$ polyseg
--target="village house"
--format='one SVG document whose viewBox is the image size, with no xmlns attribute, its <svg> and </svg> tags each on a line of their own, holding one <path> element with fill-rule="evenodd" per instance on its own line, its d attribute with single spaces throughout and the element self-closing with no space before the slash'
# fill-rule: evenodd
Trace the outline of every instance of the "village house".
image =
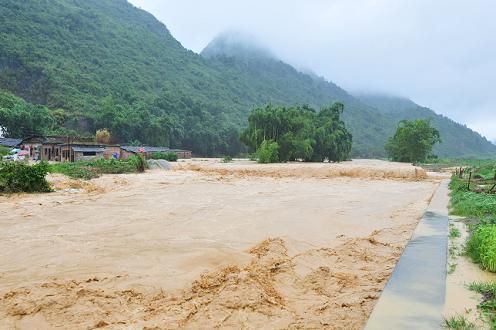
<svg viewBox="0 0 496 330">
<path fill-rule="evenodd" d="M 100 159 L 104 158 L 104 154 L 106 147 L 105 145 L 93 144 L 66 144 L 68 143 L 57 146 L 59 147 L 61 156 L 59 161 L 65 162 L 66 161 L 74 162 L 75 161 L 83 161 L 95 159 Z"/>
<path fill-rule="evenodd" d="M 75 138 L 64 136 L 32 136 L 22 140 L 22 148 L 30 153 L 30 159 L 34 160 L 57 161 L 73 161 L 75 156 L 73 147 L 82 147 L 87 146 L 91 147 L 95 144 L 92 138 Z"/>
<path fill-rule="evenodd" d="M 61 162 L 70 161 L 70 162 L 95 159 L 126 159 L 133 155 L 140 153 L 149 158 L 155 153 L 175 153 L 181 159 L 188 159 L 192 157 L 192 152 L 187 150 L 171 149 L 167 147 L 130 146 L 108 145 L 96 143 L 92 138 L 78 138 L 63 136 L 32 136 L 22 139 L 18 139 L 0 138 L 0 145 L 10 148 L 17 148 L 25 150 L 29 152 L 29 159 L 37 161 L 38 160 Z"/>
</svg>

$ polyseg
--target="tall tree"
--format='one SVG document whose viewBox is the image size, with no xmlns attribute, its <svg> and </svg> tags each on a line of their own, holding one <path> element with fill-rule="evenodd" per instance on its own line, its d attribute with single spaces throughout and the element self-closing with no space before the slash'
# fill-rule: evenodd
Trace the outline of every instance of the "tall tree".
<svg viewBox="0 0 496 330">
<path fill-rule="evenodd" d="M 440 134 L 438 130 L 432 127 L 430 120 L 419 119 L 414 121 L 404 120 L 399 122 L 396 132 L 393 137 L 390 138 L 385 146 L 386 153 L 393 161 L 406 162 L 416 162 L 425 160 L 431 153 L 434 145 L 441 142 Z"/>
</svg>

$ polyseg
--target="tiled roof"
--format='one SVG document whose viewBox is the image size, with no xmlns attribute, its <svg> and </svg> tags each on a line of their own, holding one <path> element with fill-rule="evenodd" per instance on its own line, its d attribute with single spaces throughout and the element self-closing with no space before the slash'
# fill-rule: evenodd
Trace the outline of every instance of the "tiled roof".
<svg viewBox="0 0 496 330">
<path fill-rule="evenodd" d="M 121 149 L 125 150 L 129 152 L 135 153 L 139 152 L 140 149 L 144 149 L 145 154 L 146 153 L 151 152 L 169 152 L 173 151 L 169 148 L 167 147 L 150 147 L 144 146 L 146 147 L 128 146 L 121 146 Z"/>
<path fill-rule="evenodd" d="M 75 146 L 77 147 L 72 147 L 72 150 L 75 152 L 90 152 L 103 153 L 105 150 L 105 148 L 101 147 L 82 146 L 81 146 Z"/>
<path fill-rule="evenodd" d="M 21 139 L 4 138 L 0 138 L 0 145 L 7 147 L 11 147 L 11 148 L 21 145 L 23 140 Z"/>
</svg>

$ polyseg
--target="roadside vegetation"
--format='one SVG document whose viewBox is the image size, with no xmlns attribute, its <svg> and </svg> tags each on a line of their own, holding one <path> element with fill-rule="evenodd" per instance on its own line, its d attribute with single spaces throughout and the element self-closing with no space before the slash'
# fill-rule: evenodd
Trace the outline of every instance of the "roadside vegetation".
<svg viewBox="0 0 496 330">
<path fill-rule="evenodd" d="M 480 310 L 484 319 L 488 322 L 491 329 L 496 329 L 496 283 L 473 283 L 469 285 L 469 289 L 482 295 L 482 301 L 478 307 Z"/>
<path fill-rule="evenodd" d="M 470 220 L 469 228 L 470 234 L 465 246 L 465 254 L 475 263 L 485 270 L 496 274 L 496 161 L 464 160 L 462 165 L 455 163 L 456 169 L 450 184 L 451 192 L 451 214 L 465 217 Z M 491 329 L 496 329 L 496 283 L 473 283 L 468 286 L 469 289 L 482 295 L 482 301 L 477 305 L 483 321 L 489 325 Z M 446 320 L 446 327 L 453 329 L 473 329 L 461 316 Z M 450 237 L 456 237 L 460 235 L 452 228 L 450 232 Z"/>
<path fill-rule="evenodd" d="M 133 173 L 144 172 L 147 167 L 148 167 L 145 159 L 140 155 L 137 155 L 130 157 L 126 160 L 105 159 L 101 159 L 89 161 L 85 161 L 58 163 L 49 165 L 49 171 L 52 173 L 60 173 L 68 176 L 72 178 L 88 180 L 99 177 L 102 174 L 114 174 Z"/>
<path fill-rule="evenodd" d="M 446 158 L 430 157 L 425 160 L 422 164 L 439 164 L 444 168 L 451 167 L 478 168 L 484 171 L 489 169 L 496 164 L 496 159 L 481 159 L 459 158 Z"/>
<path fill-rule="evenodd" d="M 26 192 L 30 193 L 39 192 L 50 192 L 51 190 L 50 186 L 46 179 L 46 175 L 49 169 L 48 163 L 44 162 L 31 166 L 23 162 L 4 162 L 0 161 L 0 193 L 13 193 Z"/>
<path fill-rule="evenodd" d="M 457 315 L 449 318 L 445 320 L 444 328 L 448 329 L 457 330 L 473 330 L 477 329 L 476 325 L 473 323 L 469 321 L 462 315 Z"/>
</svg>

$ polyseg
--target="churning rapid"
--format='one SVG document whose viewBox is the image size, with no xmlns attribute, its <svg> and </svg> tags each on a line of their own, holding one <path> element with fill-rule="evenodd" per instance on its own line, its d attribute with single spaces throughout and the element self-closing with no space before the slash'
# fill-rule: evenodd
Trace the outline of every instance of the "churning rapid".
<svg viewBox="0 0 496 330">
<path fill-rule="evenodd" d="M 438 184 L 420 168 L 378 161 L 357 161 L 340 164 L 283 164 L 266 166 L 239 162 L 224 164 L 210 161 L 180 162 L 172 172 L 154 170 L 138 175 L 107 175 L 87 183 L 58 176 L 50 178 L 57 191 L 53 194 L 0 196 L 0 328 L 64 327 L 77 328 L 105 327 L 116 329 L 129 327 L 160 328 L 193 327 L 297 328 L 302 327 L 360 329 L 366 321 L 411 234 Z"/>
</svg>

